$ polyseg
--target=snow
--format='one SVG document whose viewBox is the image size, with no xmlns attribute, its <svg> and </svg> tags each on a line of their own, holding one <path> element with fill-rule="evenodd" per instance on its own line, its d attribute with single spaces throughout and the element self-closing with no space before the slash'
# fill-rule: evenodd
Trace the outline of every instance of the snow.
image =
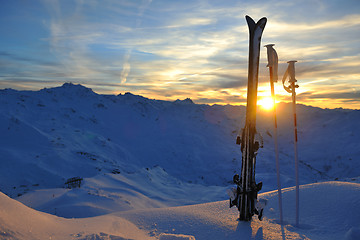
<svg viewBox="0 0 360 240">
<path fill-rule="evenodd" d="M 92 239 L 87 236 L 114 236 L 118 238 L 111 238 L 114 239 L 124 239 L 128 238 L 137 239 L 150 239 L 145 232 L 141 230 L 130 222 L 120 218 L 107 216 L 85 219 L 65 219 L 31 209 L 1 193 L 0 198 L 1 207 L 0 210 L 0 238 L 3 239 Z M 93 233 L 95 228 L 97 233 Z"/>
<path fill-rule="evenodd" d="M 0 239 L 233 239 L 360 239 L 360 191 L 360 171 L 359 110 L 333 109 L 322 109 L 301 105 L 297 106 L 298 115 L 300 175 L 300 226 L 295 226 L 295 206 L 292 114 L 291 104 L 278 104 L 278 129 L 281 181 L 283 188 L 284 226 L 279 226 L 279 220 L 271 113 L 263 111 L 258 112 L 257 121 L 258 131 L 262 134 L 264 145 L 257 157 L 256 181 L 263 181 L 263 189 L 259 197 L 267 200 L 263 222 L 254 218 L 251 223 L 237 222 L 238 212 L 234 207 L 230 209 L 226 189 L 232 186 L 232 176 L 240 171 L 241 153 L 235 142 L 236 136 L 244 125 L 245 107 L 199 105 L 188 99 L 172 102 L 153 100 L 127 93 L 123 95 L 100 95 L 83 86 L 67 83 L 60 87 L 35 91 L 0 90 L 0 189 L 4 194 L 0 193 Z M 83 178 L 80 188 L 65 189 L 66 180 L 73 177 Z"/>
<path fill-rule="evenodd" d="M 360 238 L 360 228 L 358 227 L 354 227 L 352 228 L 347 232 L 345 236 L 345 240 L 355 240 Z"/>
<path fill-rule="evenodd" d="M 260 194 L 259 197 L 268 201 L 264 214 L 263 222 L 255 218 L 250 222 L 237 222 L 238 213 L 236 209 L 228 207 L 228 201 L 221 201 L 188 206 L 122 211 L 98 217 L 75 219 L 66 219 L 34 210 L 0 193 L 0 227 L 2 239 L 50 239 L 50 237 L 57 239 L 181 239 L 298 239 L 359 239 L 360 235 L 359 229 L 360 215 L 358 208 L 360 201 L 360 184 L 343 182 L 326 182 L 300 186 L 301 205 L 300 226 L 294 226 L 294 204 L 295 193 L 294 188 L 283 189 L 285 221 L 284 226 L 278 225 L 277 200 L 277 191 Z"/>
<path fill-rule="evenodd" d="M 163 233 L 159 235 L 159 240 L 195 240 L 194 236 L 185 235 L 181 234 L 169 234 Z"/>
</svg>

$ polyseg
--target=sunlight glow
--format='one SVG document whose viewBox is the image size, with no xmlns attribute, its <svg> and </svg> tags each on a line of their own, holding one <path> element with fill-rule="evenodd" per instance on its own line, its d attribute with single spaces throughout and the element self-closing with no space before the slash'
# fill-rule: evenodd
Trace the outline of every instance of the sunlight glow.
<svg viewBox="0 0 360 240">
<path fill-rule="evenodd" d="M 173 79 L 171 80 L 178 78 L 178 76 L 182 75 L 184 72 L 180 70 L 176 69 L 174 70 L 165 71 L 161 74 L 164 76 L 169 79 Z"/>
<path fill-rule="evenodd" d="M 269 110 L 273 109 L 274 105 L 273 100 L 271 97 L 265 97 L 263 98 L 262 98 L 257 101 L 257 105 L 261 107 L 263 109 L 267 111 L 271 111 Z"/>
</svg>

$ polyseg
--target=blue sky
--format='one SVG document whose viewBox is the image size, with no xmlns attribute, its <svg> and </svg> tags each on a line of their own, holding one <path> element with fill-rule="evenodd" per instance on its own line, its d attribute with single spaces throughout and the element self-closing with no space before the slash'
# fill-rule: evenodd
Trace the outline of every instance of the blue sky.
<svg viewBox="0 0 360 240">
<path fill-rule="evenodd" d="M 61 85 L 65 82 L 81 83 L 99 93 L 115 94 L 130 92 L 151 98 L 173 100 L 191 97 L 196 103 L 244 104 L 246 97 L 248 45 L 248 31 L 244 15 L 248 15 L 257 20 L 264 16 L 268 18 L 262 40 L 262 46 L 273 42 L 279 56 L 279 78 L 282 78 L 289 60 L 296 60 L 296 77 L 300 86 L 297 90 L 298 102 L 314 106 L 327 107 L 360 108 L 360 1 L 356 0 L 249 1 L 170 0 L 42 0 L 1 0 L 0 17 L 0 88 L 9 88 L 34 90 Z M 261 49 L 259 83 L 259 99 L 270 95 L 267 64 L 266 49 Z M 275 85 L 278 101 L 291 101 L 291 97 L 284 91 L 280 82 Z"/>
</svg>

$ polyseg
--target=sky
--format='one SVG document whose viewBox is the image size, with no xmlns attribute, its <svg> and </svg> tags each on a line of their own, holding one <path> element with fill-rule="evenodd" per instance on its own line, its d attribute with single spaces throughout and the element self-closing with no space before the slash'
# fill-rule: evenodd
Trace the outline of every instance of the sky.
<svg viewBox="0 0 360 240">
<path fill-rule="evenodd" d="M 129 92 L 151 98 L 165 100 L 172 100 L 190 98 L 196 103 L 246 105 L 249 34 L 245 18 L 248 14 L 256 21 L 263 17 L 268 17 L 261 43 L 258 101 L 270 96 L 269 74 L 267 66 L 266 44 L 274 44 L 279 57 L 279 81 L 275 85 L 275 89 L 277 101 L 291 102 L 291 95 L 284 90 L 281 81 L 289 60 L 297 60 L 295 67 L 299 88 L 296 89 L 298 103 L 325 108 L 343 108 L 360 109 L 360 0 L 272 0 L 268 1 L 232 0 L 220 1 L 210 0 L 27 0 L 0 0 L 0 88 L 12 88 L 20 90 L 34 90 L 61 85 L 66 82 L 81 84 L 101 94 L 121 94 Z"/>
</svg>

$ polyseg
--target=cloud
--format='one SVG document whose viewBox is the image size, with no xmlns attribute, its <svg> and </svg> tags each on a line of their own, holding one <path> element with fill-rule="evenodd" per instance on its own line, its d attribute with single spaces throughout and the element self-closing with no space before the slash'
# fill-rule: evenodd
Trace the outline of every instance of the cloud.
<svg viewBox="0 0 360 240">
<path fill-rule="evenodd" d="M 3 49 L 0 53 L 0 59 L 4 72 L 0 80 L 19 79 L 23 78 L 57 82 L 66 81 L 76 81 L 93 86 L 100 91 L 112 92 L 131 91 L 137 94 L 143 93 L 150 97 L 167 98 L 190 97 L 201 101 L 231 103 L 246 95 L 248 48 L 248 30 L 244 16 L 248 14 L 257 20 L 264 16 L 268 17 L 261 45 L 274 43 L 279 56 L 279 76 L 284 73 L 288 60 L 299 60 L 296 64 L 296 76 L 299 82 L 299 96 L 308 92 L 326 95 L 338 104 L 336 91 L 350 91 L 351 87 L 358 89 L 360 78 L 360 51 L 358 43 L 360 26 L 359 2 L 344 3 L 343 1 L 304 0 L 300 5 L 298 1 L 274 0 L 265 2 L 243 1 L 193 1 L 133 0 L 118 1 L 114 0 L 102 1 L 95 0 L 83 1 L 43 1 L 50 17 L 42 16 L 41 20 L 50 36 L 38 38 L 45 43 L 47 55 L 35 55 L 20 54 L 9 49 Z M 266 49 L 262 47 L 260 56 L 259 93 L 264 94 L 269 89 Z M 279 90 L 279 98 L 287 99 L 287 94 Z M 346 99 L 357 96 L 350 93 Z M 40 46 L 32 42 L 31 46 Z M 34 48 L 36 52 L 41 48 Z M 306 101 L 305 94 L 302 99 Z"/>
<path fill-rule="evenodd" d="M 127 53 L 126 55 L 125 53 L 124 59 L 123 68 L 121 72 L 121 76 L 120 77 L 121 83 L 125 83 L 129 74 L 131 67 L 129 61 L 131 53 L 131 51 L 130 49 Z"/>
<path fill-rule="evenodd" d="M 307 22 L 306 18 L 304 18 L 303 22 L 288 22 L 282 19 L 282 21 L 276 20 L 272 20 L 270 24 L 268 24 L 269 29 L 269 34 L 280 35 L 284 35 L 285 32 L 289 34 L 295 34 L 298 36 L 305 33 L 306 34 L 309 32 L 321 32 L 326 30 L 329 31 L 340 30 L 345 28 L 360 27 L 360 14 L 353 14 L 351 15 L 346 15 L 339 19 L 330 20 L 324 21 L 320 21 L 316 22 L 316 21 Z"/>
<path fill-rule="evenodd" d="M 45 59 L 40 59 L 35 57 L 25 56 L 24 56 L 6 51 L 0 51 L 0 60 L 4 61 L 3 62 L 4 65 L 6 61 L 10 64 L 18 65 L 19 64 L 32 64 L 48 66 L 54 66 L 58 65 L 57 63 L 53 61 L 49 61 Z M 0 66 L 1 68 L 1 64 Z"/>
<path fill-rule="evenodd" d="M 342 99 L 342 100 L 346 99 L 350 99 L 352 100 L 356 99 L 356 101 L 360 102 L 360 91 L 343 91 L 341 92 L 336 92 L 324 93 L 308 92 L 300 94 L 299 93 L 299 98 L 314 99 L 319 99 L 317 98 L 326 99 L 332 99 L 330 98 L 338 99 Z"/>
</svg>

